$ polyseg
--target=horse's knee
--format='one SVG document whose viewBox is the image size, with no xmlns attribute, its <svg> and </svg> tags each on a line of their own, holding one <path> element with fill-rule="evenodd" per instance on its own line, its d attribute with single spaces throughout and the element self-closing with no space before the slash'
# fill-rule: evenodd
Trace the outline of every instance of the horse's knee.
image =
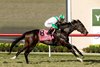
<svg viewBox="0 0 100 67">
<path fill-rule="evenodd" d="M 67 44 L 66 46 L 68 49 L 72 49 L 72 45 L 71 44 Z"/>
<path fill-rule="evenodd" d="M 76 46 L 72 45 L 73 48 L 76 48 Z"/>
<path fill-rule="evenodd" d="M 73 48 L 77 50 L 78 50 L 77 47 L 73 45 Z"/>
</svg>

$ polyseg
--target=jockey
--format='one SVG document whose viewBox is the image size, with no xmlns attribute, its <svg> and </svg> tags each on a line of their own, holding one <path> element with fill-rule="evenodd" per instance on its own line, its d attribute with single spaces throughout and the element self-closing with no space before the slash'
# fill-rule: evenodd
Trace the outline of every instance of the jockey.
<svg viewBox="0 0 100 67">
<path fill-rule="evenodd" d="M 45 27 L 49 28 L 48 34 L 53 34 L 57 28 L 58 29 L 59 29 L 57 25 L 58 24 L 60 24 L 64 22 L 65 16 L 62 14 L 60 14 L 59 18 L 58 16 L 54 16 L 50 18 L 47 20 L 46 20 L 45 24 L 44 22 Z"/>
</svg>

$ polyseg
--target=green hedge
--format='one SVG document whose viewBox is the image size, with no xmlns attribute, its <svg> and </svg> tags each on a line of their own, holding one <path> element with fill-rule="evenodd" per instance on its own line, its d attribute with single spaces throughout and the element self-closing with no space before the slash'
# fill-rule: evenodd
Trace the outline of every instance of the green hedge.
<svg viewBox="0 0 100 67">
<path fill-rule="evenodd" d="M 100 44 L 95 44 L 91 45 L 89 47 L 83 48 L 83 51 L 87 53 L 100 53 Z"/>
<path fill-rule="evenodd" d="M 8 52 L 10 48 L 11 44 L 12 43 L 0 43 L 0 51 L 4 52 Z M 18 50 L 24 46 L 21 44 L 20 45 L 16 45 L 13 49 L 13 53 L 14 52 Z"/>
<path fill-rule="evenodd" d="M 40 43 L 38 44 L 33 48 L 33 52 L 48 52 L 49 51 L 49 47 L 47 45 Z M 69 51 L 66 47 L 60 46 L 51 46 L 51 52 L 69 52 Z M 8 52 L 11 45 L 11 43 L 0 43 L 0 51 L 4 52 Z M 22 49 L 24 45 L 22 44 L 18 44 L 13 48 L 13 52 L 15 52 L 21 49 L 21 47 Z"/>
</svg>

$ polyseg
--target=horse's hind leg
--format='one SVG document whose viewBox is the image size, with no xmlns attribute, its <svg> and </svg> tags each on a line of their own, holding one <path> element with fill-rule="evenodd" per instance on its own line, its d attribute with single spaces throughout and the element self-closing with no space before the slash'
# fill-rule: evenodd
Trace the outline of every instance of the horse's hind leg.
<svg viewBox="0 0 100 67">
<path fill-rule="evenodd" d="M 28 47 L 25 51 L 24 55 L 26 60 L 26 63 L 29 64 L 28 57 L 29 53 L 31 52 L 38 42 L 38 35 L 36 34 L 37 35 L 33 34 L 31 37 L 27 37 L 26 41 L 25 39 L 26 43 L 28 39 L 28 42 L 29 40 Z"/>
<path fill-rule="evenodd" d="M 26 61 L 27 64 L 29 64 L 28 56 L 31 51 L 32 51 L 35 46 L 34 44 L 34 47 L 32 43 L 29 47 L 29 48 L 26 49 L 24 54 Z M 31 45 L 32 45 L 32 46 L 31 47 Z"/>
<path fill-rule="evenodd" d="M 33 41 L 32 39 L 32 41 L 29 45 L 27 49 L 26 49 L 24 54 L 26 61 L 27 64 L 29 64 L 28 56 L 29 54 L 33 49 L 36 45 L 38 41 Z"/>
<path fill-rule="evenodd" d="M 27 64 L 29 64 L 28 55 L 30 52 L 29 50 L 31 49 L 29 47 L 25 52 L 24 54 L 25 58 Z"/>
<path fill-rule="evenodd" d="M 16 59 L 20 53 L 26 49 L 28 47 L 26 46 L 24 47 L 20 50 L 19 50 L 15 56 L 10 59 Z"/>
<path fill-rule="evenodd" d="M 24 47 L 17 52 L 15 56 L 10 59 L 16 59 L 20 53 L 26 49 L 26 47 L 27 49 L 30 43 L 28 37 L 25 38 L 25 43 Z"/>
</svg>

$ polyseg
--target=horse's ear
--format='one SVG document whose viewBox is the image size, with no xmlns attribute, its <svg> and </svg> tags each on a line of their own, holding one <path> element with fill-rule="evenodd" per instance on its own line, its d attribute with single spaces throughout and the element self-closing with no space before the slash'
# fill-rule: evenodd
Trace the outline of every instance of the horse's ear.
<svg viewBox="0 0 100 67">
<path fill-rule="evenodd" d="M 77 19 L 78 22 L 81 22 L 79 21 L 81 20 Z"/>
<path fill-rule="evenodd" d="M 74 22 L 77 20 L 72 20 Z"/>
<path fill-rule="evenodd" d="M 76 20 L 72 20 L 72 22 L 78 22 Z"/>
</svg>

